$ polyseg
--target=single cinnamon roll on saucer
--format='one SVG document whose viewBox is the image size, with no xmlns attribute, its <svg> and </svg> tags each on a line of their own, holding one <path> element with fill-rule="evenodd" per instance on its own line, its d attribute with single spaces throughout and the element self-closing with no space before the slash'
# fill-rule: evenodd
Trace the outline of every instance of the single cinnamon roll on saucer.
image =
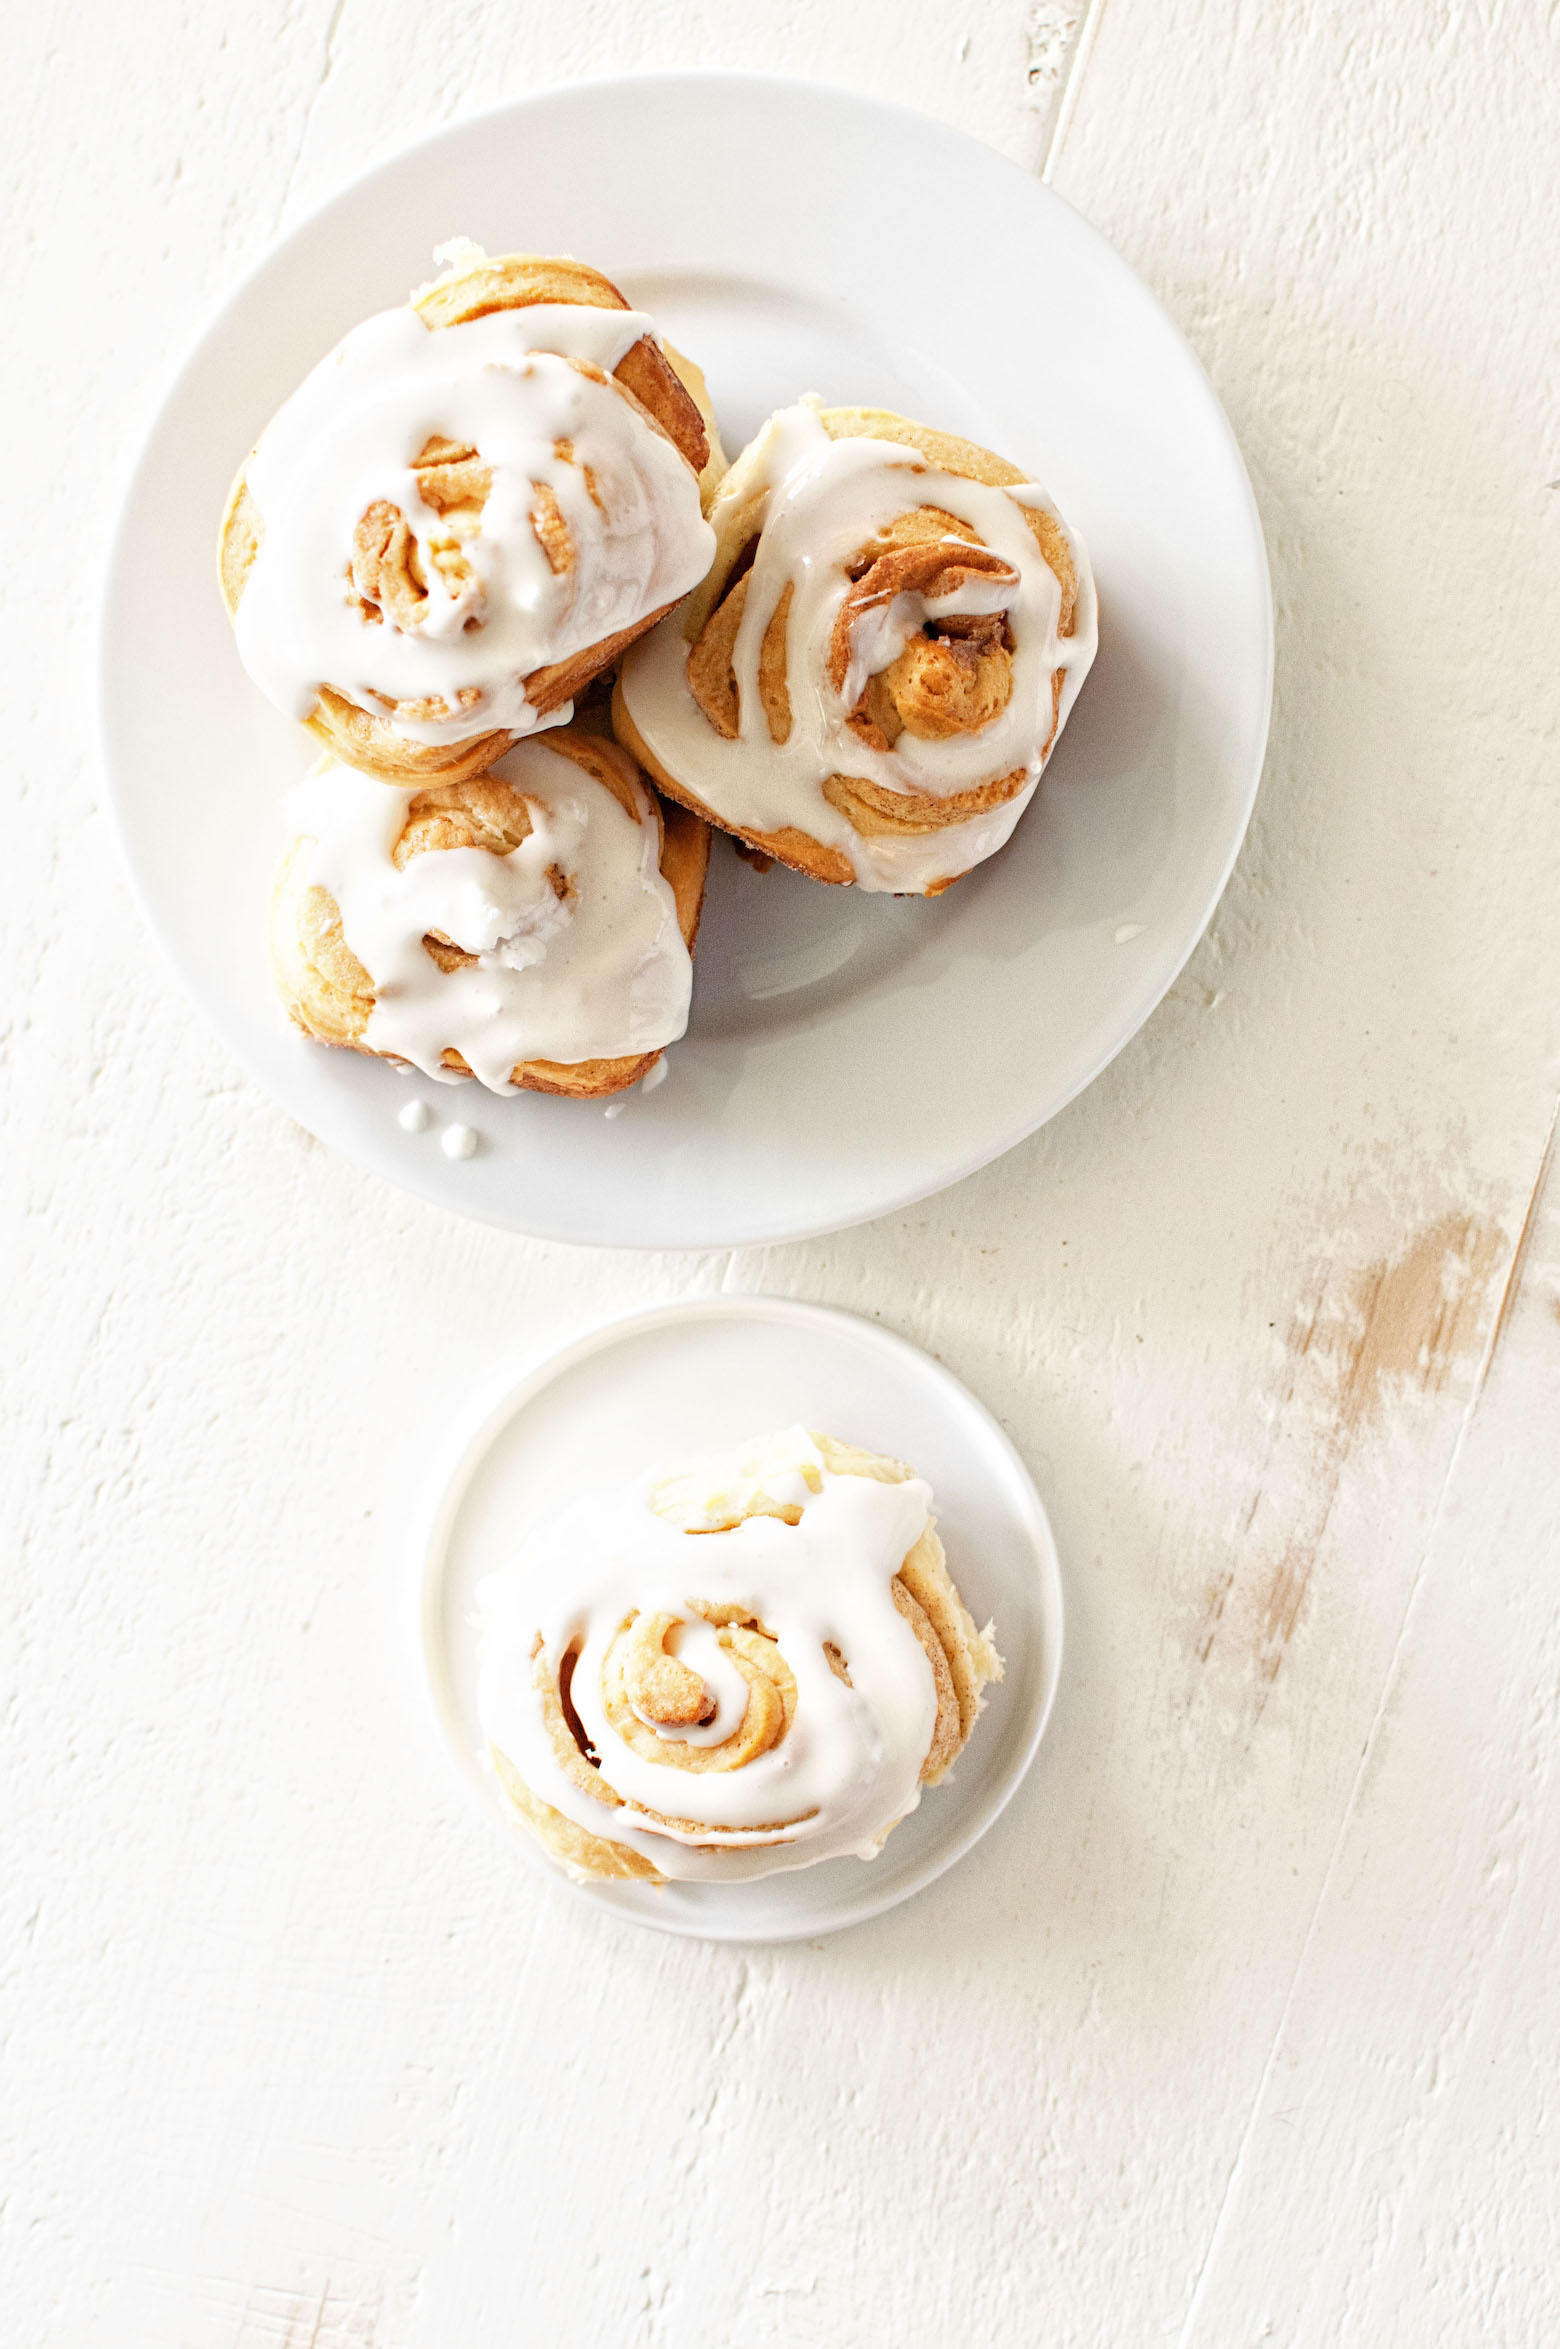
<svg viewBox="0 0 1560 2349">
<path fill-rule="evenodd" d="M 628 756 L 613 740 L 569 726 L 517 746 L 481 775 L 416 789 L 383 783 L 326 758 L 287 799 L 290 843 L 273 892 L 270 937 L 274 983 L 292 1019 L 314 1040 L 414 1066 L 434 1079 L 475 1076 L 489 1087 L 601 1098 L 640 1080 L 685 1028 L 710 837 L 703 823 L 676 804 L 663 809 Z"/>
<path fill-rule="evenodd" d="M 978 1631 L 948 1571 L 926 1484 L 903 1464 L 796 1426 L 578 1504 L 525 1541 L 514 1565 L 480 1587 L 478 1709 L 502 1789 L 553 1858 L 575 1877 L 716 1881 L 753 1878 L 849 1854 L 869 1859 L 961 1752 L 1001 1663 L 988 1628 Z"/>
<path fill-rule="evenodd" d="M 876 891 L 934 896 L 1006 843 L 1029 801 L 1095 654 L 1097 604 L 1084 547 L 1032 481 L 986 449 L 887 412 L 803 403 L 775 414 L 732 465 L 710 507 L 717 554 L 703 585 L 624 660 L 613 700 L 614 729 L 662 789 L 750 845 L 817 879 Z"/>
<path fill-rule="evenodd" d="M 246 668 L 271 701 L 300 718 L 343 761 L 390 781 L 456 780 L 482 772 L 524 735 L 567 719 L 571 698 L 704 576 L 714 544 L 701 512 L 700 478 L 714 469 L 697 370 L 668 356 L 652 325 L 602 274 L 568 258 L 488 255 L 464 241 L 443 249 L 449 266 L 402 307 L 368 319 L 346 336 L 275 415 L 237 476 L 220 531 L 219 576 Z"/>
</svg>

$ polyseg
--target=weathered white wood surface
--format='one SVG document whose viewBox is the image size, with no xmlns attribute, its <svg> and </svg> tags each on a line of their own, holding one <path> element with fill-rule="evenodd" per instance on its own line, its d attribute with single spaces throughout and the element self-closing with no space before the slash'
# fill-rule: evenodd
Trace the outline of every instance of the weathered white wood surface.
<svg viewBox="0 0 1560 2349">
<path fill-rule="evenodd" d="M 1555 533 L 1560 509 L 1552 18 L 1536 0 L 1502 9 L 1114 0 L 1080 31 L 1081 4 L 500 4 L 99 5 L 11 12 L 6 190 L 7 849 L 5 1187 L 8 1252 L 0 2261 L 9 2336 L 33 2349 L 469 2349 L 473 2343 L 1180 2345 L 1549 2345 L 1557 2309 L 1555 1754 L 1560 1693 L 1560 1176 L 1538 1184 L 1556 1101 Z M 282 226 L 409 137 L 548 80 L 687 63 L 816 72 L 938 112 L 1052 176 L 1159 289 L 1208 365 L 1246 450 L 1270 538 L 1281 629 L 1275 741 L 1253 835 L 1212 931 L 1167 1005 L 1102 1081 L 1031 1144 L 933 1204 L 831 1242 L 696 1261 L 550 1250 L 451 1222 L 327 1157 L 229 1066 L 139 924 L 104 808 L 89 691 L 94 599 L 119 482 L 179 347 Z M 497 1367 L 609 1310 L 715 1286 L 785 1291 L 876 1314 L 946 1359 L 1000 1413 L 1044 1484 L 1069 1570 L 1070 1668 L 1042 1765 L 982 1850 L 916 1904 L 834 1943 L 748 1954 L 661 1942 L 537 1891 L 455 1789 L 421 1709 L 397 1544 L 429 1444 Z"/>
</svg>

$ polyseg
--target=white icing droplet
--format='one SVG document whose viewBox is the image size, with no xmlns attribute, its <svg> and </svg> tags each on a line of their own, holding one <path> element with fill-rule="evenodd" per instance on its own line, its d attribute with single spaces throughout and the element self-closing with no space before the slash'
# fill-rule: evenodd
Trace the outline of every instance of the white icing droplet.
<svg viewBox="0 0 1560 2349">
<path fill-rule="evenodd" d="M 433 1113 L 426 1102 L 419 1098 L 408 1101 L 399 1112 L 397 1121 L 402 1130 L 410 1134 L 419 1134 L 427 1130 L 433 1121 Z"/>
<path fill-rule="evenodd" d="M 478 1147 L 479 1137 L 476 1131 L 467 1125 L 456 1123 L 445 1127 L 440 1137 L 440 1147 L 446 1157 L 452 1160 L 465 1160 L 473 1156 Z"/>
<path fill-rule="evenodd" d="M 1115 944 L 1120 945 L 1125 944 L 1143 933 L 1145 925 L 1136 923 L 1130 923 L 1119 926 L 1115 933 Z"/>
<path fill-rule="evenodd" d="M 628 1106 L 626 1098 L 619 1097 L 608 1104 L 603 1113 L 606 1120 L 612 1120 L 622 1115 Z"/>
<path fill-rule="evenodd" d="M 664 1056 L 655 1063 L 642 1080 L 639 1090 L 647 1095 L 664 1082 L 669 1072 L 667 1061 Z"/>
</svg>

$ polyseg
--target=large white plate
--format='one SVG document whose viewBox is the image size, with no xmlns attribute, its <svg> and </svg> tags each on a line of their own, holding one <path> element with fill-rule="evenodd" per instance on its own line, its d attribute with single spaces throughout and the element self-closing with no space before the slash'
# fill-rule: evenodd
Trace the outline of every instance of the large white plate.
<svg viewBox="0 0 1560 2349">
<path fill-rule="evenodd" d="M 557 1884 L 567 1884 L 510 1809 L 488 1765 L 476 1705 L 475 1589 L 486 1574 L 512 1562 L 525 1533 L 591 1485 L 614 1484 L 675 1458 L 799 1422 L 908 1461 L 930 1482 L 951 1569 L 978 1623 L 993 1618 L 1005 1669 L 949 1782 L 929 1791 L 872 1863 L 846 1858 L 744 1884 L 590 1884 L 576 1889 L 607 1912 L 676 1934 L 735 1941 L 807 1939 L 883 1912 L 930 1882 L 969 1849 L 1004 1807 L 1034 1755 L 1053 1701 L 1061 1660 L 1062 1598 L 1056 1554 L 1045 1512 L 1019 1456 L 990 1415 L 951 1375 L 905 1341 L 855 1317 L 782 1299 L 719 1298 L 681 1302 L 599 1328 L 531 1371 L 465 1442 L 436 1510 L 423 1561 L 423 1639 L 434 1700 L 457 1761 L 523 1859 Z"/>
<path fill-rule="evenodd" d="M 823 87 L 731 75 L 591 83 L 511 105 L 417 147 L 350 189 L 283 244 L 233 298 L 174 384 L 133 481 L 109 582 L 103 665 L 104 732 L 128 850 L 153 922 L 231 1049 L 304 1126 L 384 1175 L 457 1211 L 548 1238 L 652 1246 L 732 1244 L 803 1236 L 883 1213 L 973 1172 L 1049 1117 L 1105 1067 L 1161 998 L 1208 921 L 1244 832 L 1260 771 L 1270 698 L 1271 608 L 1261 530 L 1238 452 L 1213 392 L 1170 319 L 1103 240 L 1038 181 L 947 127 Z M 272 410 L 341 333 L 424 278 L 433 246 L 458 232 L 495 249 L 568 250 L 602 267 L 706 368 L 726 438 L 737 449 L 773 407 L 811 389 L 830 402 L 887 405 L 986 442 L 1042 480 L 1090 548 L 1100 585 L 1102 650 L 1040 793 L 1008 849 L 934 904 L 892 901 L 748 869 L 719 841 L 698 958 L 694 1020 L 661 1085 L 608 1116 L 599 1105 L 438 1089 L 437 1110 L 476 1125 L 484 1147 L 460 1164 L 396 1124 L 405 1084 L 388 1066 L 308 1045 L 285 1025 L 265 976 L 263 911 L 279 844 L 278 798 L 309 760 L 305 737 L 262 702 L 241 671 L 214 582 L 214 535 L 231 473 Z"/>
</svg>

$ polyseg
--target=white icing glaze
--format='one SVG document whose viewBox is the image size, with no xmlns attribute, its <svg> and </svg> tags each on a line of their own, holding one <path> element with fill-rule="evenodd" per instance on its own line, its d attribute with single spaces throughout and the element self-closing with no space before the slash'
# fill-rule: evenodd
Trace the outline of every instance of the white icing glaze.
<svg viewBox="0 0 1560 2349">
<path fill-rule="evenodd" d="M 849 857 L 859 887 L 876 892 L 919 891 L 986 858 L 1010 838 L 1093 660 L 1097 638 L 1096 595 L 1085 549 L 1064 523 L 1078 576 L 1073 634 L 1057 634 L 1062 592 L 1022 514 L 1025 507 L 1056 511 L 1035 485 L 999 489 L 940 472 L 904 445 L 861 438 L 831 441 L 811 400 L 777 413 L 726 485 L 745 497 L 757 479 L 764 490 L 763 523 L 732 663 L 739 701 L 739 737 L 728 741 L 710 726 L 689 688 L 681 615 L 671 614 L 625 658 L 621 685 L 634 724 L 669 774 L 685 782 L 723 822 L 766 835 L 793 825 Z M 870 676 L 888 667 L 928 618 L 1007 610 L 1015 646 L 1011 696 L 1003 713 L 977 733 L 932 742 L 903 733 L 892 750 L 876 752 L 846 724 Z M 971 525 L 1018 577 L 976 576 L 946 598 L 902 594 L 857 621 L 842 692 L 827 682 L 827 651 L 849 584 L 843 565 L 899 513 L 934 506 Z M 1029 782 L 1002 805 L 931 833 L 865 836 L 823 796 L 822 783 L 833 774 L 861 777 L 898 791 L 946 797 L 1023 768 Z M 786 744 L 773 744 L 758 696 L 758 666 L 763 634 L 787 583 L 795 588 L 785 636 L 792 725 Z M 1065 672 L 1054 737 L 1051 728 L 1051 676 Z"/>
<path fill-rule="evenodd" d="M 478 1146 L 479 1136 L 473 1128 L 463 1124 L 455 1123 L 444 1128 L 440 1138 L 440 1146 L 444 1156 L 453 1161 L 463 1161 L 473 1156 Z"/>
<path fill-rule="evenodd" d="M 280 707 L 306 718 L 325 683 L 411 741 L 442 744 L 499 728 L 521 735 L 568 719 L 571 704 L 541 716 L 525 698 L 529 673 L 589 648 L 689 590 L 707 571 L 714 547 L 693 473 L 678 451 L 608 377 L 635 342 L 655 330 L 643 313 L 545 303 L 431 330 L 410 306 L 377 315 L 350 332 L 270 421 L 245 470 L 264 533 L 235 616 L 239 651 L 252 677 Z M 415 629 L 367 619 L 349 579 L 355 531 L 366 510 L 380 499 L 398 508 L 415 535 L 429 594 Z M 412 463 L 432 436 L 475 447 L 493 477 L 477 529 L 470 534 L 423 503 Z M 552 492 L 574 543 L 573 567 L 555 575 L 532 525 L 539 485 Z M 449 715 L 391 716 L 388 703 L 442 702 Z M 437 558 L 457 542 L 464 564 L 452 587 Z M 571 359 L 602 371 L 589 377 Z"/>
<path fill-rule="evenodd" d="M 433 1121 L 433 1114 L 428 1104 L 419 1098 L 408 1101 L 399 1112 L 397 1121 L 402 1130 L 413 1135 L 425 1132 Z"/>
<path fill-rule="evenodd" d="M 513 1067 L 537 1059 L 568 1063 L 649 1053 L 679 1038 L 686 1027 L 693 975 L 671 888 L 659 870 L 660 826 L 650 795 L 636 783 L 637 822 L 596 778 L 539 740 L 517 745 L 490 771 L 525 795 L 532 830 L 507 857 L 478 848 L 429 850 L 396 869 L 391 853 L 418 792 L 364 776 L 327 758 L 287 796 L 289 831 L 309 846 L 302 880 L 326 888 L 340 910 L 343 938 L 374 983 L 375 1004 L 363 1039 L 372 1050 L 411 1063 L 432 1079 L 460 1081 L 441 1064 L 445 1050 L 456 1050 L 489 1089 L 507 1092 Z M 421 944 L 432 931 L 477 956 L 474 963 L 443 972 Z"/>
<path fill-rule="evenodd" d="M 797 1427 L 626 1492 L 583 1500 L 526 1541 L 518 1564 L 484 1581 L 478 1593 L 481 1658 L 477 1708 L 486 1734 L 536 1794 L 590 1833 L 633 1847 L 672 1879 L 702 1880 L 758 1876 L 849 1853 L 872 1857 L 893 1825 L 915 1807 L 936 1717 L 936 1685 L 924 1650 L 893 1602 L 891 1582 L 930 1519 L 931 1490 L 920 1478 L 894 1484 L 829 1471 L 807 1431 Z M 658 1735 L 716 1744 L 741 1725 L 748 1688 L 691 1602 L 738 1606 L 767 1625 L 797 1683 L 796 1716 L 777 1744 L 732 1770 L 685 1771 L 635 1753 L 613 1727 L 601 1703 L 602 1667 L 613 1639 L 631 1614 L 672 1613 L 678 1660 L 700 1674 L 718 1709 L 709 1724 Z M 558 1764 L 533 1671 L 536 1636 L 553 1671 L 577 1644 L 570 1699 L 622 1808 L 615 1810 L 577 1789 Z M 753 1516 L 728 1531 L 702 1531 L 760 1492 L 801 1509 L 798 1523 Z M 847 1659 L 852 1686 L 836 1678 L 823 1649 L 831 1641 Z M 647 1809 L 699 1824 L 689 1830 L 643 1819 Z"/>
</svg>

